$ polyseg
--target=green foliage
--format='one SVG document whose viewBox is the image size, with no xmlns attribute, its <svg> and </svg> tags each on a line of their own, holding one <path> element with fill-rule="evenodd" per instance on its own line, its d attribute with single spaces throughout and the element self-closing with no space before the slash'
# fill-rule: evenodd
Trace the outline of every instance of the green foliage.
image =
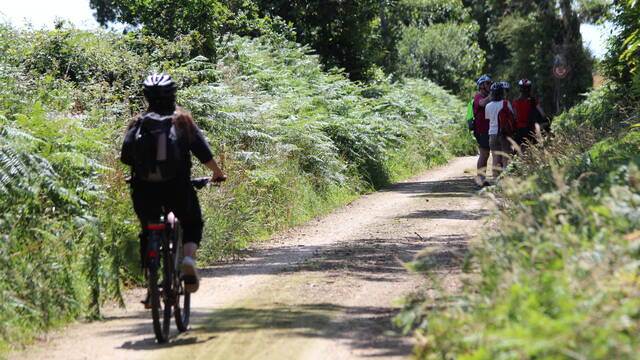
<svg viewBox="0 0 640 360">
<path fill-rule="evenodd" d="M 215 56 L 218 41 L 223 35 L 231 33 L 256 36 L 277 31 L 283 34 L 287 30 L 285 25 L 274 19 L 260 16 L 257 5 L 251 0 L 200 0 L 180 1 L 174 0 L 158 2 L 154 1 L 106 0 L 90 0 L 90 7 L 96 11 L 96 20 L 104 26 L 113 22 L 129 24 L 133 26 L 143 25 L 142 32 L 169 40 L 173 40 L 188 34 L 198 34 L 202 41 L 197 49 L 205 56 Z"/>
<path fill-rule="evenodd" d="M 317 56 L 308 55 L 309 49 L 273 34 L 253 39 L 234 36 L 223 37 L 217 46 L 219 61 L 196 55 L 201 39 L 195 32 L 169 40 L 136 31 L 123 35 L 75 30 L 63 27 L 50 31 L 17 30 L 3 25 L 0 29 L 0 105 L 0 238 L 0 350 L 20 346 L 42 331 L 81 316 L 97 317 L 103 300 L 119 298 L 123 282 L 140 282 L 137 227 L 124 180 L 128 170 L 117 161 L 125 123 L 143 107 L 139 85 L 142 77 L 152 71 L 169 71 L 180 84 L 179 103 L 191 111 L 216 152 L 225 155 L 224 166 L 231 179 L 222 189 L 203 191 L 200 196 L 207 225 L 199 257 L 205 262 L 236 256 L 249 242 L 264 238 L 274 231 L 301 222 L 351 200 L 359 194 L 444 161 L 448 156 L 472 150 L 473 141 L 461 129 L 463 104 L 430 81 L 420 80 L 393 82 L 379 74 L 379 81 L 366 85 L 355 83 L 338 71 L 324 72 Z M 208 173 L 198 166 L 196 175 Z"/>
<path fill-rule="evenodd" d="M 151 2 L 124 0 L 91 0 L 91 7 L 96 10 L 96 18 L 103 26 L 115 21 L 142 27 L 135 31 L 172 40 L 188 34 L 199 40 L 192 48 L 197 52 L 211 58 L 219 59 L 218 48 L 223 37 L 229 34 L 256 36 L 267 34 L 283 36 L 311 46 L 321 57 L 321 61 L 326 67 L 344 69 L 352 80 L 373 80 L 380 68 L 392 73 L 397 69 L 396 60 L 398 56 L 396 46 L 406 26 L 425 26 L 444 23 L 470 23 L 469 14 L 460 0 L 395 0 L 375 1 L 371 0 L 323 1 L 241 0 L 203 0 Z"/>
<path fill-rule="evenodd" d="M 612 12 L 613 0 L 581 0 L 577 2 L 577 12 L 582 24 L 583 23 L 596 23 L 610 16 Z"/>
<path fill-rule="evenodd" d="M 379 34 L 381 23 L 379 16 L 386 6 L 387 1 L 362 0 L 328 1 L 316 0 L 310 1 L 263 0 L 257 0 L 258 6 L 271 16 L 277 16 L 292 24 L 295 30 L 296 40 L 301 43 L 310 45 L 322 58 L 323 63 L 329 68 L 335 67 L 345 69 L 353 80 L 366 79 L 368 71 L 374 64 L 378 64 L 383 56 Z"/>
<path fill-rule="evenodd" d="M 405 76 L 431 79 L 441 85 L 457 94 L 463 93 L 470 97 L 475 87 L 472 80 L 480 76 L 484 61 L 484 53 L 478 46 L 474 39 L 478 28 L 471 25 L 462 25 L 455 23 L 447 23 L 428 26 L 410 26 L 405 28 L 401 39 L 398 44 L 399 62 L 399 73 Z"/>
<path fill-rule="evenodd" d="M 638 60 L 640 53 L 640 19 L 640 5 L 637 1 L 619 0 L 615 0 L 613 7 L 614 8 L 611 20 L 619 31 L 610 38 L 607 55 L 603 65 L 606 75 L 622 87 L 621 90 L 637 100 L 640 96 L 640 63 Z"/>
<path fill-rule="evenodd" d="M 533 79 L 535 94 L 540 97 L 542 107 L 550 114 L 558 114 L 570 108 L 582 100 L 581 96 L 592 87 L 592 72 L 593 64 L 592 55 L 584 48 L 579 30 L 581 18 L 589 17 L 593 20 L 599 15 L 595 7 L 589 8 L 586 1 L 579 2 L 542 0 L 538 1 L 510 1 L 492 0 L 481 3 L 469 1 L 463 1 L 471 10 L 472 17 L 478 21 L 480 29 L 478 33 L 480 47 L 485 51 L 487 58 L 484 72 L 492 74 L 498 80 L 514 83 L 523 78 Z M 555 64 L 565 64 L 570 67 L 570 71 L 564 79 L 554 79 L 552 69 Z"/>
<path fill-rule="evenodd" d="M 106 170 L 94 157 L 96 150 L 102 149 L 102 134 L 96 130 L 84 128 L 79 119 L 64 117 L 48 117 L 37 102 L 27 114 L 14 114 L 16 120 L 12 121 L 3 118 L 0 133 L 0 233 L 2 237 L 0 271 L 4 280 L 0 286 L 2 302 L 0 331 L 2 342 L 20 343 L 25 334 L 34 335 L 84 312 L 87 304 L 96 304 L 102 300 L 101 290 L 109 285 L 109 279 L 101 278 L 98 283 L 89 284 L 92 277 L 99 277 L 102 267 L 108 266 L 100 257 L 105 251 L 101 248 L 96 248 L 95 243 L 100 237 L 99 231 L 100 225 L 92 206 L 101 200 L 99 173 Z M 85 290 L 90 284 L 94 290 L 91 294 Z"/>
<path fill-rule="evenodd" d="M 403 24 L 405 26 L 426 26 L 430 25 L 454 22 L 467 22 L 469 19 L 469 13 L 460 0 L 399 0 L 391 7 L 390 14 L 393 23 Z"/>
<path fill-rule="evenodd" d="M 446 294 L 439 298 L 407 302 L 405 309 L 395 320 L 406 332 L 416 328 L 418 343 L 415 352 L 419 358 L 430 359 L 450 358 L 473 359 L 547 358 L 560 359 L 635 359 L 640 348 L 636 335 L 638 331 L 638 249 L 640 239 L 640 133 L 630 125 L 638 123 L 639 110 L 636 104 L 630 104 L 613 88 L 603 88 L 562 116 L 553 126 L 554 135 L 522 156 L 495 192 L 500 210 L 495 219 L 496 226 L 487 229 L 480 244 L 470 250 L 465 267 L 468 274 L 462 292 L 454 296 Z M 413 267 L 429 272 L 427 258 L 418 261 Z"/>
</svg>

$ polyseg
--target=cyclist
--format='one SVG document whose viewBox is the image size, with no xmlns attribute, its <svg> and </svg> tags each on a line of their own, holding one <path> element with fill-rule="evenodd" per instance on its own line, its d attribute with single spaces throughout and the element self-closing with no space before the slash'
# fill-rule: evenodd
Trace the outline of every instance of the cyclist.
<svg viewBox="0 0 640 360">
<path fill-rule="evenodd" d="M 167 212 L 172 211 L 180 221 L 183 228 L 184 247 L 183 272 L 186 292 L 196 292 L 199 286 L 199 278 L 195 262 L 196 251 L 200 243 L 204 224 L 197 195 L 190 181 L 192 163 L 191 153 L 213 173 L 210 181 L 220 182 L 226 180 L 226 176 L 216 162 L 206 140 L 188 112 L 176 105 L 176 84 L 169 75 L 161 73 L 148 76 L 144 82 L 144 95 L 148 105 L 147 111 L 135 118 L 129 126 L 122 146 L 121 161 L 130 166 L 132 171 L 131 194 L 134 209 L 141 223 L 140 241 L 141 257 L 144 261 L 142 255 L 146 252 L 147 224 L 150 220 L 157 218 L 163 207 Z M 148 159 L 149 155 L 140 152 L 152 152 L 151 157 L 160 156 L 161 150 L 145 148 L 134 143 L 142 136 L 139 129 L 146 122 L 160 121 L 162 119 L 170 120 L 171 131 L 176 137 L 175 175 L 168 179 L 156 178 L 140 170 L 140 159 Z"/>
<path fill-rule="evenodd" d="M 512 102 L 518 119 L 516 140 L 519 145 L 523 144 L 526 140 L 533 141 L 534 137 L 533 136 L 535 130 L 533 122 L 529 117 L 535 106 L 542 118 L 547 118 L 545 113 L 539 104 L 538 99 L 532 96 L 531 91 L 532 81 L 527 79 L 521 79 L 518 83 L 520 90 L 520 97 Z"/>
<path fill-rule="evenodd" d="M 489 143 L 489 137 L 488 133 L 489 127 L 489 123 L 485 116 L 485 107 L 491 100 L 490 86 L 492 85 L 491 77 L 484 75 L 477 80 L 477 84 L 479 92 L 474 96 L 473 109 L 475 119 L 474 124 L 474 136 L 477 142 L 479 155 L 477 163 L 477 171 L 476 182 L 478 186 L 484 186 L 488 185 L 486 178 L 486 172 L 487 164 L 490 152 Z"/>
</svg>

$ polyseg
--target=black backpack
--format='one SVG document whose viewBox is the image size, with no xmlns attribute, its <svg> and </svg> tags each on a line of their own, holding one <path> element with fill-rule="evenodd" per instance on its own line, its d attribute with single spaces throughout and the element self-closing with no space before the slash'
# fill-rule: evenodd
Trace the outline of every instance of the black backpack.
<svg viewBox="0 0 640 360">
<path fill-rule="evenodd" d="M 173 115 L 161 115 L 154 113 L 147 113 L 130 127 L 126 133 L 122 149 L 121 158 L 122 162 L 132 167 L 133 177 L 138 180 L 157 182 L 171 180 L 177 176 L 180 169 L 184 167 L 185 158 L 173 122 Z"/>
</svg>

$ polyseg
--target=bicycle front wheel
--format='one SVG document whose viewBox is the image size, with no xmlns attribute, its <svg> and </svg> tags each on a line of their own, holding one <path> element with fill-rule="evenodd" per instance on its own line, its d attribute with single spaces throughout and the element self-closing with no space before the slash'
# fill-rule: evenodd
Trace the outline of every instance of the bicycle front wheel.
<svg viewBox="0 0 640 360">
<path fill-rule="evenodd" d="M 183 253 L 182 230 L 179 222 L 176 222 L 174 226 L 174 231 L 172 232 L 174 248 L 174 289 L 176 289 L 176 303 L 174 307 L 174 314 L 177 328 L 181 332 L 187 331 L 189 325 L 190 315 L 190 293 L 186 293 L 183 287 L 181 266 L 184 255 Z"/>
<path fill-rule="evenodd" d="M 183 332 L 188 330 L 190 314 L 190 293 L 184 293 L 184 295 L 178 297 L 176 305 L 174 310 L 176 325 L 179 331 Z"/>
</svg>

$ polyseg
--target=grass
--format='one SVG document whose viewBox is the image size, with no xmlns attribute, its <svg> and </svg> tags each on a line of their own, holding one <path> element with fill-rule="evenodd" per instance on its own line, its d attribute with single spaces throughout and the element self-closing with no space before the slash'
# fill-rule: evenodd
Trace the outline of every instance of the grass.
<svg viewBox="0 0 640 360">
<path fill-rule="evenodd" d="M 143 109 L 140 85 L 142 77 L 152 71 L 169 71 L 180 84 L 179 103 L 191 111 L 217 154 L 224 154 L 229 180 L 221 190 L 204 190 L 200 194 L 206 224 L 200 259 L 205 263 L 236 256 L 251 242 L 267 238 L 274 232 L 324 213 L 364 193 L 471 150 L 472 139 L 462 131 L 463 104 L 445 91 L 427 80 L 379 81 L 368 84 L 353 83 L 337 69 L 324 70 L 308 48 L 271 35 L 253 39 L 230 36 L 218 45 L 219 59 L 207 59 L 197 55 L 190 36 L 169 42 L 136 32 L 125 35 L 62 28 L 49 31 L 19 30 L 0 25 L 0 105 L 0 209 L 0 300 L 0 352 L 25 345 L 40 333 L 79 317 L 99 318 L 102 301 L 119 298 L 124 284 L 139 282 L 137 224 L 124 180 L 129 171 L 117 161 L 124 128 L 133 115 Z M 195 167 L 194 176 L 206 173 L 202 167 Z"/>
<path fill-rule="evenodd" d="M 494 193 L 500 210 L 495 217 L 495 225 L 485 231 L 479 244 L 470 250 L 464 269 L 467 273 L 465 286 L 460 294 L 444 294 L 438 299 L 415 299 L 408 301 L 404 311 L 395 322 L 409 331 L 414 330 L 418 344 L 415 348 L 416 357 L 426 359 L 634 359 L 640 350 L 638 318 L 638 246 L 640 223 L 640 155 L 640 133 L 630 126 L 638 122 L 638 107 L 628 103 L 613 89 L 600 88 L 584 102 L 565 114 L 554 124 L 553 135 L 518 159 Z"/>
</svg>

